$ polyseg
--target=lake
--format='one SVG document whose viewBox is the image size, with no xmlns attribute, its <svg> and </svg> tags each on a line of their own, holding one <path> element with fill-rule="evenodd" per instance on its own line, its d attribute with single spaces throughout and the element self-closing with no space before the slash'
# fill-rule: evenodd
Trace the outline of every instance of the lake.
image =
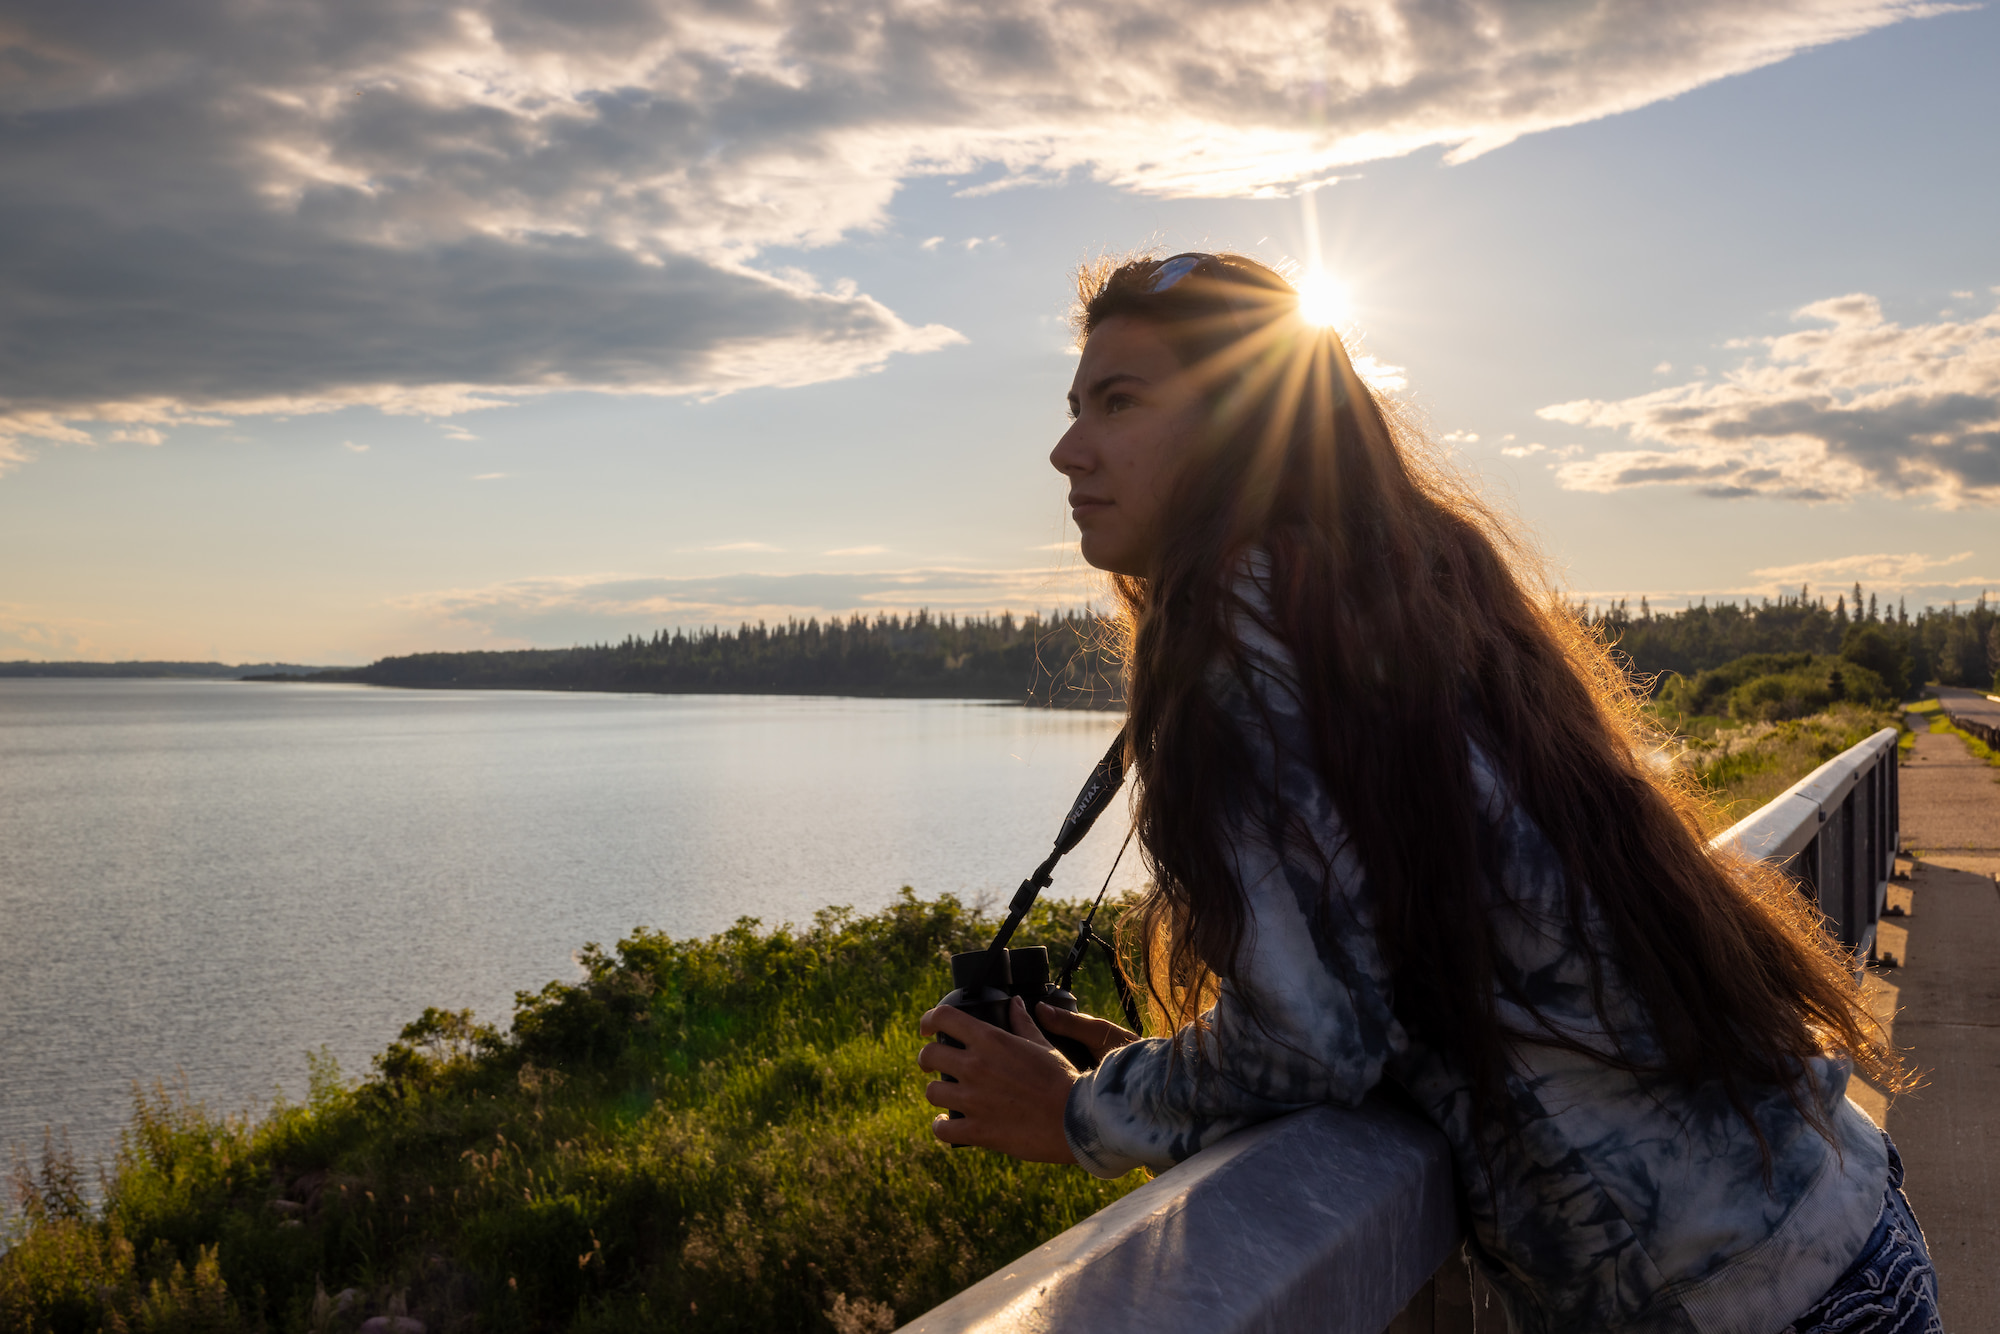
<svg viewBox="0 0 2000 1334">
<path fill-rule="evenodd" d="M 1002 902 L 1046 852 L 1062 816 L 1119 722 L 1114 714 L 1025 709 L 974 701 L 382 690 L 369 687 L 185 681 L 0 680 L 0 1150 L 39 1146 L 44 1125 L 65 1126 L 85 1159 L 110 1153 L 128 1113 L 132 1082 L 177 1078 L 214 1110 L 264 1109 L 276 1091 L 304 1095 L 307 1051 L 326 1047 L 352 1076 L 427 1005 L 471 1009 L 505 1026 L 514 992 L 580 976 L 572 952 L 644 925 L 679 935 L 714 933 L 744 915 L 804 923 L 821 906 L 881 907 L 902 887 Z M 1126 830 L 1122 801 L 1059 870 L 1054 895 L 1094 894 Z M 1114 889 L 1140 883 L 1136 856 L 1127 855 Z"/>
</svg>

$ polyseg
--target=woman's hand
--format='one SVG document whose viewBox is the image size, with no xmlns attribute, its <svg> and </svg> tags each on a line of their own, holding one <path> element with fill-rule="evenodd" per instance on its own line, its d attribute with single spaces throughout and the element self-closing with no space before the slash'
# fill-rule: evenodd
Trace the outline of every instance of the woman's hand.
<svg viewBox="0 0 2000 1334">
<path fill-rule="evenodd" d="M 1045 1003 L 1039 1003 L 1037 1017 L 1043 1028 L 1058 1035 L 1077 1040 L 1090 1050 L 1096 1060 L 1101 1062 L 1107 1053 L 1138 1039 L 1136 1034 L 1112 1022 L 1086 1014 L 1067 1012 Z"/>
<path fill-rule="evenodd" d="M 1010 1033 L 942 1005 L 925 1013 L 919 1030 L 927 1037 L 942 1033 L 963 1045 L 957 1048 L 936 1042 L 924 1046 L 918 1062 L 923 1069 L 950 1076 L 958 1082 L 933 1081 L 925 1094 L 933 1105 L 964 1113 L 960 1120 L 939 1116 L 932 1122 L 933 1135 L 948 1144 L 988 1147 L 1028 1161 L 1074 1163 L 1063 1129 L 1067 1098 L 1079 1072 L 1038 1032 L 1022 1001 L 1017 997 L 1010 1003 Z"/>
</svg>

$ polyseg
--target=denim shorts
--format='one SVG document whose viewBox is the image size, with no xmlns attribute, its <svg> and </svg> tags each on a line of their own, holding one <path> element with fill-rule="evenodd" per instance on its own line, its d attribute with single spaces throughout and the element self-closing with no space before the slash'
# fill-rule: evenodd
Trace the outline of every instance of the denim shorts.
<svg viewBox="0 0 2000 1334">
<path fill-rule="evenodd" d="M 1937 1307 L 1937 1283 L 1922 1231 L 1901 1188 L 1904 1174 L 1900 1156 L 1885 1131 L 1890 1175 L 1881 1215 L 1854 1262 L 1830 1290 L 1786 1329 L 1785 1334 L 1943 1334 Z"/>
</svg>

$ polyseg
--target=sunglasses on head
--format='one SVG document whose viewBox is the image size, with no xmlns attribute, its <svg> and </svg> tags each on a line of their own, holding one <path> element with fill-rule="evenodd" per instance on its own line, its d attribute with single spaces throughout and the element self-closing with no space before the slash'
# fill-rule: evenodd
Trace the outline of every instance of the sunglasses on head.
<svg viewBox="0 0 2000 1334">
<path fill-rule="evenodd" d="M 1294 290 L 1282 280 L 1257 268 L 1232 263 L 1223 256 L 1205 252 L 1184 252 L 1159 261 L 1139 289 L 1146 295 L 1158 295 L 1173 290 L 1193 275 L 1226 286 L 1219 293 L 1240 327 L 1245 316 L 1254 314 L 1280 298 L 1297 299 Z"/>
<path fill-rule="evenodd" d="M 1219 255 L 1202 252 L 1185 252 L 1160 261 L 1142 289 L 1148 295 L 1160 294 L 1172 289 L 1193 274 L 1200 273 L 1206 277 L 1233 280 L 1235 276 Z"/>
</svg>

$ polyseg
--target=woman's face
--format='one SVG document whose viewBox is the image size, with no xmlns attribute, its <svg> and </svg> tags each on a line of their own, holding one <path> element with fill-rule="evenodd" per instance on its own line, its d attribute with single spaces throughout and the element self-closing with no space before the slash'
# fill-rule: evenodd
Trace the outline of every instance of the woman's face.
<svg viewBox="0 0 2000 1334">
<path fill-rule="evenodd" d="M 1114 573 L 1145 578 L 1158 548 L 1162 510 L 1178 468 L 1201 438 L 1208 410 L 1200 392 L 1154 324 L 1118 315 L 1102 322 L 1087 339 L 1068 400 L 1073 423 L 1050 454 L 1051 464 L 1068 479 L 1071 514 L 1081 534 L 1081 554 L 1090 565 Z"/>
</svg>

